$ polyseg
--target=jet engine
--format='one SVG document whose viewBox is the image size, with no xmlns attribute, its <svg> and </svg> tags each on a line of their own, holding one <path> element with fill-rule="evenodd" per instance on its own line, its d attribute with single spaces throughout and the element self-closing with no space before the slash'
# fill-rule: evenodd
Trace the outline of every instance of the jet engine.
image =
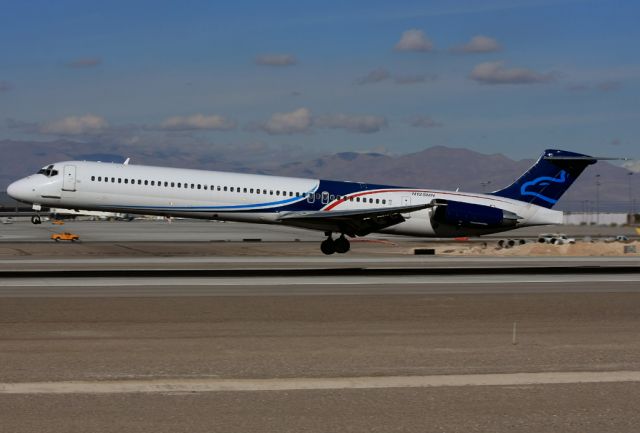
<svg viewBox="0 0 640 433">
<path fill-rule="evenodd" d="M 448 200 L 444 201 L 440 200 L 433 209 L 431 215 L 432 226 L 436 228 L 440 225 L 444 225 L 456 227 L 475 228 L 497 228 L 514 227 L 517 223 L 520 217 L 516 214 L 499 208 L 476 204 Z"/>
</svg>

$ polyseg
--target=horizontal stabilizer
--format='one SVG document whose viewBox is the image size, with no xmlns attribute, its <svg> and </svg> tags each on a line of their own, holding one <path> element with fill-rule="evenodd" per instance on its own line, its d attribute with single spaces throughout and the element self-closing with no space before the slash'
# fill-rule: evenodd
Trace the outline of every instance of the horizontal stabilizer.
<svg viewBox="0 0 640 433">
<path fill-rule="evenodd" d="M 532 167 L 511 185 L 501 190 L 493 192 L 492 195 L 513 199 L 548 208 L 553 207 L 560 198 L 584 170 L 588 166 L 602 159 L 615 159 L 617 158 L 595 157 L 561 150 L 547 149 Z"/>
</svg>

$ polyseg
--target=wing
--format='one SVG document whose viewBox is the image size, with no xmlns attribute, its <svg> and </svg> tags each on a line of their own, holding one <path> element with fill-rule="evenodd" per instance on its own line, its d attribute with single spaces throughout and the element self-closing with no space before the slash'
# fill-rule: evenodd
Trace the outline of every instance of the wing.
<svg viewBox="0 0 640 433">
<path fill-rule="evenodd" d="M 310 229 L 342 233 L 352 236 L 364 236 L 372 232 L 404 222 L 406 218 L 402 215 L 435 206 L 433 203 L 416 205 L 382 208 L 336 211 L 304 211 L 283 213 L 279 217 L 279 221 L 284 224 Z"/>
</svg>

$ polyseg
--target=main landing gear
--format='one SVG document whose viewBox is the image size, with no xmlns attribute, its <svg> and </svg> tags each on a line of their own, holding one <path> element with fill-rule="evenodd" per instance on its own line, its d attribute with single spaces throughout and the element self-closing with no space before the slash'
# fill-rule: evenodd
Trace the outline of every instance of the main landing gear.
<svg viewBox="0 0 640 433">
<path fill-rule="evenodd" d="M 41 224 L 41 219 L 39 215 L 35 215 L 31 217 L 31 223 L 35 225 L 40 224 Z"/>
<path fill-rule="evenodd" d="M 331 236 L 330 231 L 327 235 L 327 239 L 321 243 L 321 250 L 324 254 L 329 255 L 335 253 L 343 254 L 350 250 L 350 243 L 348 239 L 343 234 L 338 238 L 334 240 Z"/>
</svg>

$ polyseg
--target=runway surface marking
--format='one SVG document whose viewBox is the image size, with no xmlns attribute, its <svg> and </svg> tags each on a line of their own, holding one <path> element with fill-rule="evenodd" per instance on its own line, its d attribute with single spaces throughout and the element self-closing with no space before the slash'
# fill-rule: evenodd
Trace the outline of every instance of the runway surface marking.
<svg viewBox="0 0 640 433">
<path fill-rule="evenodd" d="M 550 284 L 584 282 L 640 282 L 640 274 L 616 275 L 565 274 L 554 276 L 530 274 L 530 275 L 468 275 L 458 276 L 454 275 L 400 276 L 370 276 L 285 277 L 154 277 L 110 278 L 106 277 L 86 278 L 20 278 L 0 280 L 0 287 L 39 287 L 44 289 L 59 287 L 84 287 L 183 286 L 269 286 L 294 285 L 300 286 L 355 285 L 391 284 L 395 285 L 430 284 L 455 284 L 466 283 L 481 284 L 528 283 L 546 283 Z"/>
<path fill-rule="evenodd" d="M 241 379 L 218 379 L 212 378 L 194 379 L 152 380 L 92 381 L 37 382 L 15 383 L 0 383 L 0 394 L 108 394 L 141 393 L 204 392 L 281 391 L 401 388 L 457 387 L 470 386 L 515 386 L 561 384 L 631 382 L 640 382 L 640 371 L 607 371 L 605 372 L 556 372 L 454 375 L 369 377 L 307 378 Z"/>
</svg>

